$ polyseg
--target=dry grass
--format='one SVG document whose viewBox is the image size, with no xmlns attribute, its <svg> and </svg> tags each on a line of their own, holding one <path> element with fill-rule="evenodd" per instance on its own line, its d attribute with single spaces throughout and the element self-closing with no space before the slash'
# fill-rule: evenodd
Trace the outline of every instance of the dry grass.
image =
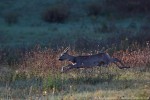
<svg viewBox="0 0 150 100">
<path fill-rule="evenodd" d="M 61 74 L 60 72 L 61 66 L 67 65 L 67 62 L 58 62 L 58 58 L 60 54 L 63 50 L 63 48 L 56 51 L 49 48 L 42 49 L 39 47 L 31 51 L 26 53 L 24 58 L 18 65 L 14 65 L 19 67 L 16 71 L 11 71 L 10 75 L 4 75 L 7 79 L 3 77 L 0 80 L 1 83 L 3 83 L 0 88 L 0 99 L 8 98 L 12 99 L 16 99 L 20 98 L 25 99 L 46 99 L 53 100 L 51 99 L 57 100 L 61 99 L 66 100 L 69 98 L 71 100 L 95 99 L 97 100 L 100 99 L 148 99 L 150 92 L 150 76 L 149 71 L 150 59 L 150 51 L 149 44 L 147 41 L 147 46 L 141 49 L 137 44 L 132 45 L 132 49 L 124 51 L 115 51 L 112 56 L 122 59 L 126 65 L 131 66 L 131 69 L 119 69 L 112 64 L 107 68 L 101 67 L 97 67 L 90 69 L 75 69 L 71 70 L 67 73 Z M 80 53 L 71 49 L 70 54 L 77 55 L 79 54 L 84 55 L 86 54 Z M 10 67 L 4 67 L 5 69 L 3 73 L 7 72 L 5 70 Z M 20 91 L 24 91 L 21 94 Z"/>
<path fill-rule="evenodd" d="M 57 59 L 58 59 L 57 56 L 57 52 L 55 52 L 50 49 L 45 49 L 44 51 L 38 50 L 32 51 L 25 54 L 24 62 L 23 60 L 22 62 L 19 66 L 19 68 L 20 66 L 19 71 L 24 71 L 29 74 L 31 74 L 37 76 L 45 76 L 49 75 L 50 71 L 52 74 L 52 72 L 56 73 L 54 72 L 58 71 L 60 64 Z"/>
<path fill-rule="evenodd" d="M 19 69 L 20 71 L 24 71 L 28 72 L 33 75 L 40 75 L 45 76 L 49 75 L 50 71 L 52 73 L 53 71 L 53 74 L 59 72 L 63 64 L 64 65 L 68 63 L 66 62 L 62 62 L 58 61 L 59 56 L 63 50 L 63 48 L 56 51 L 53 50 L 49 48 L 46 48 L 43 50 L 42 51 L 40 47 L 37 47 L 36 49 L 26 53 L 24 59 L 20 65 L 19 63 Z M 131 49 L 126 49 L 125 51 L 121 50 L 119 51 L 115 51 L 112 56 L 121 59 L 127 66 L 136 67 L 149 67 L 150 61 L 150 45 L 148 41 L 146 47 L 142 48 L 138 45 L 135 43 L 129 48 Z M 80 55 L 78 54 L 85 55 L 90 55 L 93 53 L 88 53 L 76 52 L 75 50 L 71 50 L 70 53 L 70 54 L 75 55 Z M 98 52 L 100 51 L 95 51 Z"/>
<path fill-rule="evenodd" d="M 149 63 L 150 65 L 150 58 L 149 60 L 150 56 L 150 45 L 148 41 L 146 44 L 147 45 L 146 48 L 142 48 L 138 45 L 137 44 L 137 43 L 132 44 L 131 48 L 132 46 L 131 50 L 127 49 L 126 51 L 121 51 L 123 50 L 114 53 L 114 56 L 119 58 L 123 60 L 121 61 L 123 61 L 128 65 L 132 67 L 137 67 L 146 66 L 150 66 Z"/>
</svg>

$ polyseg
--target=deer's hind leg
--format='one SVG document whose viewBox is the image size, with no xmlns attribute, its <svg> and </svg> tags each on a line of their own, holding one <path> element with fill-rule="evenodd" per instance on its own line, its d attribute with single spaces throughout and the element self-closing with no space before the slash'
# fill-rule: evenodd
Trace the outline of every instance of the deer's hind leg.
<svg viewBox="0 0 150 100">
<path fill-rule="evenodd" d="M 116 58 L 113 58 L 113 63 L 117 65 L 120 69 L 127 68 L 131 68 L 128 66 L 126 66 L 121 62 L 122 61 Z M 121 65 L 120 67 L 117 63 L 118 61 Z"/>
</svg>

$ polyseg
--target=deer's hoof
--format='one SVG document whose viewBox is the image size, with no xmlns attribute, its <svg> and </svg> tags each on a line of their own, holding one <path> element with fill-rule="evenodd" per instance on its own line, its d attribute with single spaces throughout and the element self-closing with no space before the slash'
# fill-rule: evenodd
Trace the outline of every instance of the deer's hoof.
<svg viewBox="0 0 150 100">
<path fill-rule="evenodd" d="M 64 70 L 63 67 L 62 67 L 61 71 L 63 74 Z"/>
<path fill-rule="evenodd" d="M 125 66 L 124 68 L 131 68 L 129 66 Z"/>
<path fill-rule="evenodd" d="M 125 66 L 125 68 L 131 68 L 129 66 Z"/>
</svg>

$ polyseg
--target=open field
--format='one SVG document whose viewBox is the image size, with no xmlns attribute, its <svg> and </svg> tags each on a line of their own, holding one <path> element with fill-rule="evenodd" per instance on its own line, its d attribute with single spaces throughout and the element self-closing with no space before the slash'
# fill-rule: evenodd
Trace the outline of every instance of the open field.
<svg viewBox="0 0 150 100">
<path fill-rule="evenodd" d="M 0 0 L 0 100 L 98 100 L 105 99 L 103 100 L 112 99 L 118 100 L 125 99 L 131 99 L 150 100 L 150 13 L 150 0 L 43 0 Z M 111 63 L 108 67 L 94 67 L 90 69 L 73 69 L 66 73 L 61 73 L 61 67 L 67 65 L 69 62 L 60 62 L 58 59 L 62 51 L 69 46 L 70 49 L 69 53 L 76 56 L 81 55 L 89 55 L 101 52 L 108 52 L 111 56 L 122 60 L 124 64 L 132 68 L 126 69 L 120 69 Z"/>
</svg>

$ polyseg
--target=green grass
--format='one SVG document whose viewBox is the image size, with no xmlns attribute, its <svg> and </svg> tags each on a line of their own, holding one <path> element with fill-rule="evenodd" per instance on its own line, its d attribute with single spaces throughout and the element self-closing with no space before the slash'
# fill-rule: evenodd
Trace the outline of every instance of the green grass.
<svg viewBox="0 0 150 100">
<path fill-rule="evenodd" d="M 141 22 L 141 20 L 137 21 L 136 18 L 126 19 L 125 19 L 121 21 L 115 20 L 115 22 L 109 21 L 105 16 L 104 18 L 98 17 L 96 22 L 92 22 L 91 19 L 83 19 L 83 24 L 81 20 L 81 22 L 70 22 L 62 24 L 53 24 L 55 23 L 45 25 L 37 26 L 39 25 L 32 26 L 24 25 L 26 26 L 16 25 L 9 26 L 5 25 L 0 25 L 1 29 L 0 30 L 0 47 L 16 47 L 24 45 L 28 47 L 33 46 L 36 44 L 51 46 L 53 47 L 54 46 L 59 45 L 61 46 L 65 44 L 68 45 L 68 44 L 73 45 L 77 45 L 80 38 L 85 38 L 85 40 L 90 42 L 93 44 L 97 43 L 101 46 L 114 42 L 115 44 L 117 41 L 123 40 L 123 41 L 127 38 L 128 38 L 130 43 L 134 38 L 135 38 L 139 36 L 145 32 L 143 30 L 141 33 L 140 28 L 144 22 Z M 133 27 L 129 25 L 132 23 L 137 26 L 137 28 L 131 28 Z M 134 21 L 129 21 L 131 20 L 135 20 L 136 23 L 133 23 Z M 86 20 L 89 20 L 89 22 L 85 23 Z M 88 46 L 83 47 L 87 49 Z M 84 39 L 83 41 L 80 42 L 84 42 Z M 149 24 L 144 24 L 147 25 Z"/>
<path fill-rule="evenodd" d="M 70 76 L 72 75 L 71 79 L 69 80 L 69 84 L 67 84 L 67 83 L 62 86 L 64 90 L 59 93 L 54 94 L 53 97 L 49 96 L 48 97 L 49 99 L 55 98 L 53 99 L 59 99 L 63 98 L 65 100 L 69 99 L 73 100 L 78 99 L 80 100 L 85 99 L 125 99 L 148 99 L 150 93 L 149 88 L 150 90 L 150 76 L 149 72 L 146 72 L 136 71 L 136 69 L 124 70 L 120 70 L 116 68 L 108 68 L 110 69 L 101 68 L 101 71 L 104 73 L 97 73 L 99 74 L 98 76 L 92 73 L 91 72 L 90 75 L 93 74 L 92 76 L 88 76 L 89 74 L 89 72 L 85 77 L 83 73 L 77 74 L 70 72 L 66 75 Z M 106 75 L 113 76 L 111 79 L 106 76 Z M 107 74 L 106 74 L 105 70 L 109 70 Z M 42 98 L 48 98 L 46 96 Z M 97 71 L 97 69 L 93 70 L 96 71 Z M 67 86 L 66 88 L 65 86 L 66 84 Z M 79 76 L 82 75 L 84 76 Z M 65 89 L 68 88 L 67 90 Z"/>
<path fill-rule="evenodd" d="M 15 76 L 15 73 L 13 74 L 16 78 L 13 79 L 11 83 L 7 84 L 9 83 L 2 81 L 1 82 L 1 83 L 5 84 L 0 86 L 0 98 L 2 99 L 6 99 L 7 97 L 12 99 L 17 98 L 30 98 L 34 99 L 37 98 L 41 98 L 45 99 L 48 98 L 48 100 L 57 100 L 61 99 L 68 100 L 68 99 L 73 100 L 77 99 L 81 100 L 86 99 L 148 99 L 150 92 L 150 74 L 148 69 L 144 71 L 138 69 L 140 69 L 141 68 L 137 68 L 125 69 L 121 70 L 116 67 L 111 66 L 108 68 L 95 68 L 86 70 L 82 70 L 76 69 L 67 73 L 62 74 L 58 73 L 46 76 L 45 78 L 31 77 L 25 77 L 23 73 L 17 74 L 20 76 Z"/>
</svg>

